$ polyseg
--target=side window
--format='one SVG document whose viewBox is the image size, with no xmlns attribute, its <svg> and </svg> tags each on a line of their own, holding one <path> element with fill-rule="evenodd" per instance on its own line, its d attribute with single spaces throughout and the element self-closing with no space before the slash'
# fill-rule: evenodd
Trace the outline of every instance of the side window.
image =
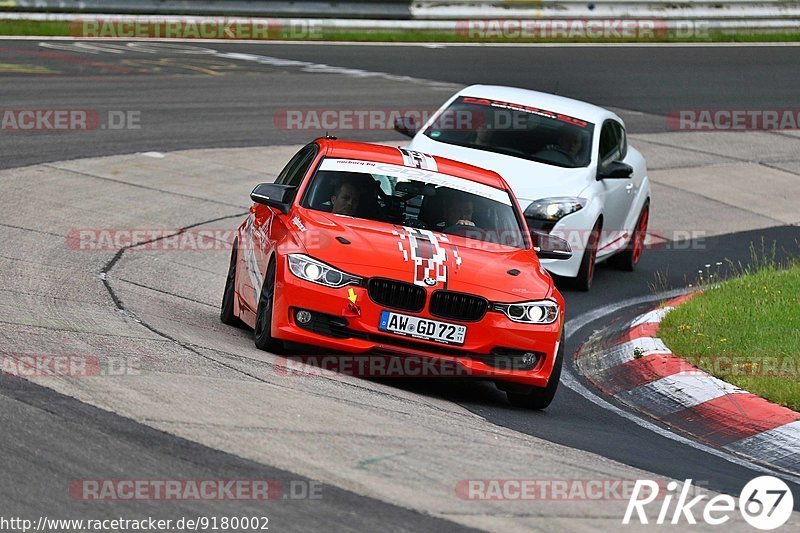
<svg viewBox="0 0 800 533">
<path fill-rule="evenodd" d="M 278 176 L 275 182 L 276 184 L 291 185 L 297 187 L 301 184 L 303 178 L 307 172 L 318 151 L 318 144 L 312 143 L 303 148 L 296 154 L 292 158 Z"/>
<path fill-rule="evenodd" d="M 619 159 L 621 160 L 625 158 L 627 154 L 627 138 L 625 130 L 623 126 L 616 122 L 612 123 L 619 141 L 619 150 L 620 154 Z"/>
<path fill-rule="evenodd" d="M 615 126 L 615 122 L 609 120 L 604 123 L 601 131 L 599 147 L 599 166 L 605 166 L 614 161 L 621 159 L 620 152 L 620 143 Z"/>
</svg>

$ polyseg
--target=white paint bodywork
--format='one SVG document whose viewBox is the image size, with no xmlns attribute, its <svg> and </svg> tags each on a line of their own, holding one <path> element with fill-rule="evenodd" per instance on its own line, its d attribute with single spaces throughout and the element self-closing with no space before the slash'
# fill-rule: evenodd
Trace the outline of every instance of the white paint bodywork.
<svg viewBox="0 0 800 533">
<path fill-rule="evenodd" d="M 650 189 L 645 158 L 629 144 L 627 153 L 622 160 L 634 169 L 631 180 L 597 180 L 600 134 L 605 120 L 613 120 L 625 127 L 624 121 L 611 111 L 591 104 L 542 92 L 499 86 L 473 85 L 455 93 L 421 128 L 407 147 L 412 150 L 445 157 L 495 171 L 507 180 L 524 211 L 535 200 L 551 197 L 581 197 L 588 201 L 584 208 L 559 220 L 551 233 L 566 238 L 573 248 L 573 257 L 568 260 L 542 260 L 542 264 L 550 271 L 561 276 L 574 277 L 578 274 L 589 232 L 601 216 L 603 228 L 597 259 L 601 261 L 622 250 L 627 244 L 643 207 L 650 196 Z M 585 120 L 594 124 L 590 162 L 587 168 L 567 168 L 535 162 L 521 158 L 443 143 L 426 136 L 423 132 L 453 101 L 462 96 L 494 99 L 540 108 Z"/>
</svg>

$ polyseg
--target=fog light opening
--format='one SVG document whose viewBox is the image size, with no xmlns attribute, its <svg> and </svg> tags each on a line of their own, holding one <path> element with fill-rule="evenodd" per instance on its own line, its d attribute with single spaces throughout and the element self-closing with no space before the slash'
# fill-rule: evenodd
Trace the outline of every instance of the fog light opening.
<svg viewBox="0 0 800 533">
<path fill-rule="evenodd" d="M 521 357 L 521 361 L 524 366 L 533 366 L 537 359 L 537 355 L 535 353 L 529 352 L 525 352 Z"/>
<path fill-rule="evenodd" d="M 312 315 L 310 311 L 304 310 L 299 310 L 295 312 L 295 317 L 298 323 L 303 324 L 308 324 L 312 319 Z"/>
</svg>

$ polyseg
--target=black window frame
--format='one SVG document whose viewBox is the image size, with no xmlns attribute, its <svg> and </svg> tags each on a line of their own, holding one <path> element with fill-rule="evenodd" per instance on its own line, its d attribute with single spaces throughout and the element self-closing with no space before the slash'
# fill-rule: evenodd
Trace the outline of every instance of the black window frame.
<svg viewBox="0 0 800 533">
<path fill-rule="evenodd" d="M 278 175 L 275 181 L 276 184 L 288 185 L 299 188 L 302 183 L 319 151 L 319 145 L 316 143 L 310 143 L 299 150 L 290 160 Z"/>
<path fill-rule="evenodd" d="M 624 160 L 627 155 L 628 148 L 627 139 L 627 134 L 624 127 L 620 123 L 616 121 L 612 121 L 613 126 L 615 129 L 618 137 L 620 154 L 619 161 Z"/>
<path fill-rule="evenodd" d="M 600 132 L 600 136 L 598 150 L 598 168 L 604 168 L 614 161 L 620 161 L 624 156 L 622 153 L 622 146 L 620 140 L 618 127 L 621 127 L 618 122 L 609 119 L 603 122 Z M 603 136 L 605 131 L 610 131 L 613 138 L 612 149 L 608 153 L 608 155 L 602 153 L 603 145 Z M 616 156 L 612 157 L 615 152 Z"/>
</svg>

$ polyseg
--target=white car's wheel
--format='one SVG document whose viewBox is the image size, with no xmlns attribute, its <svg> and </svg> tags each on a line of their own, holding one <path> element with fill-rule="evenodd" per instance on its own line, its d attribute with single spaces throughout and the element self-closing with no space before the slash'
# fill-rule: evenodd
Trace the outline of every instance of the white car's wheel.
<svg viewBox="0 0 800 533">
<path fill-rule="evenodd" d="M 588 237 L 586 246 L 578 273 L 574 281 L 574 286 L 577 290 L 584 291 L 588 291 L 591 287 L 593 280 L 595 269 L 599 241 L 602 228 L 602 221 L 598 220 Z"/>
<path fill-rule="evenodd" d="M 625 271 L 634 271 L 640 259 L 645 247 L 645 240 L 649 219 L 649 201 L 645 203 L 641 212 L 632 236 L 628 245 L 624 251 L 613 257 L 609 261 L 610 264 Z"/>
</svg>

